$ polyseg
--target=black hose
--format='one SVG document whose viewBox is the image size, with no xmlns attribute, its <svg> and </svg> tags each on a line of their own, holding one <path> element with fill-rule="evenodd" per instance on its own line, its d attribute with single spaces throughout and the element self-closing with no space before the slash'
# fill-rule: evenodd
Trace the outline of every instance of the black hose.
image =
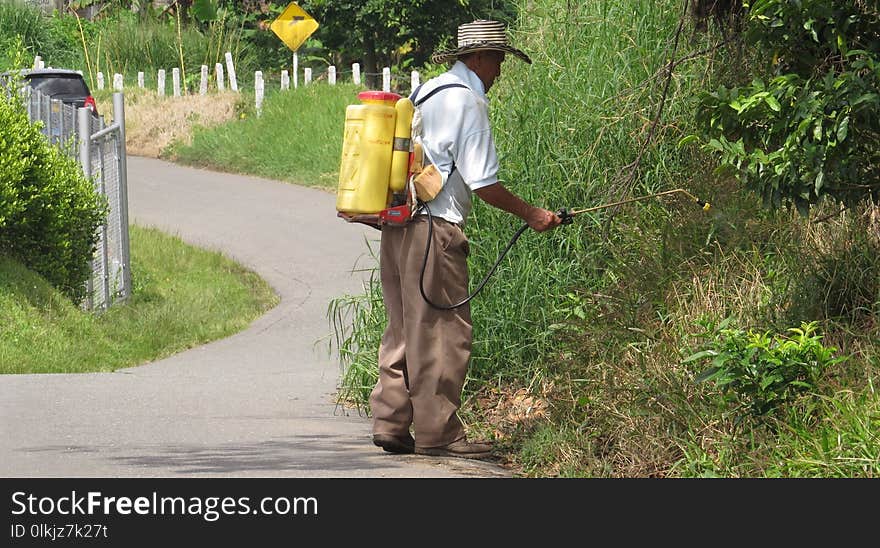
<svg viewBox="0 0 880 548">
<path fill-rule="evenodd" d="M 433 237 L 433 217 L 429 208 L 426 203 L 421 203 L 421 207 L 426 210 L 428 217 L 428 224 L 429 228 L 425 254 L 420 273 L 419 286 L 422 297 L 428 304 L 434 308 L 442 310 L 451 310 L 460 307 L 467 303 L 477 295 L 484 287 L 510 249 L 518 239 L 530 226 L 526 223 L 516 232 L 499 256 L 494 264 L 475 290 L 463 300 L 458 303 L 450 305 L 439 305 L 431 301 L 427 296 L 424 289 L 424 278 L 432 241 Z"/>
</svg>

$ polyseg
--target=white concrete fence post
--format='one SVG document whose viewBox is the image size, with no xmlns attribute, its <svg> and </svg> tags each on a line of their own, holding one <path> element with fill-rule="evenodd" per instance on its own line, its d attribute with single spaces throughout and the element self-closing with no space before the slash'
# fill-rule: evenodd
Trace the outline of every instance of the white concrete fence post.
<svg viewBox="0 0 880 548">
<path fill-rule="evenodd" d="M 386 92 L 391 92 L 391 72 L 389 67 L 383 67 L 383 86 L 382 90 Z"/>
<path fill-rule="evenodd" d="M 123 79 L 123 74 L 115 73 L 113 77 L 113 89 L 116 91 L 122 91 L 124 86 Z"/>
<path fill-rule="evenodd" d="M 231 52 L 226 52 L 225 55 L 226 65 L 230 86 L 230 90 L 237 92 L 239 90 L 234 66 L 232 57 Z"/>
<path fill-rule="evenodd" d="M 166 71 L 163 69 L 159 69 L 157 75 L 157 93 L 160 97 L 165 95 L 165 85 Z"/>
<path fill-rule="evenodd" d="M 308 85 L 311 82 L 312 78 L 312 69 L 308 67 L 304 69 L 304 86 Z"/>
<path fill-rule="evenodd" d="M 225 91 L 224 75 L 224 71 L 222 63 L 215 63 L 215 70 L 217 89 L 219 91 Z"/>
<path fill-rule="evenodd" d="M 103 90 L 105 87 L 105 81 L 103 72 L 98 71 L 97 76 L 97 85 L 99 90 Z"/>
<path fill-rule="evenodd" d="M 201 66 L 199 93 L 202 97 L 207 94 L 208 84 L 208 65 L 201 65 Z"/>
<path fill-rule="evenodd" d="M 336 67 L 334 66 L 329 66 L 328 69 L 328 81 L 329 85 L 336 85 Z"/>
<path fill-rule="evenodd" d="M 255 104 L 257 116 L 261 116 L 262 112 L 262 107 L 264 96 L 264 84 L 263 75 L 262 71 L 255 71 Z"/>
<path fill-rule="evenodd" d="M 413 70 L 411 73 L 411 91 L 414 91 L 420 84 L 420 75 L 418 71 Z"/>
<path fill-rule="evenodd" d="M 289 90 L 290 86 L 290 79 L 288 70 L 282 70 L 281 75 L 281 90 Z"/>
<path fill-rule="evenodd" d="M 361 85 L 361 68 L 359 63 L 353 63 L 352 65 L 353 79 L 353 83 L 357 85 Z"/>
<path fill-rule="evenodd" d="M 181 97 L 180 72 L 179 68 L 176 67 L 172 69 L 173 94 L 174 97 Z"/>
<path fill-rule="evenodd" d="M 36 69 L 42 69 L 43 67 L 43 62 L 41 56 L 37 55 L 36 55 L 34 59 L 33 67 L 31 68 Z"/>
<path fill-rule="evenodd" d="M 138 87 L 142 89 L 145 87 L 144 73 L 143 71 L 139 71 L 137 77 Z"/>
</svg>

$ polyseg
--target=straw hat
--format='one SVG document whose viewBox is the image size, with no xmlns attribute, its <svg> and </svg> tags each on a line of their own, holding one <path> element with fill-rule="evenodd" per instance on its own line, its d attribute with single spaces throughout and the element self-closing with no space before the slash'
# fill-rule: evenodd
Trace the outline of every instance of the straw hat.
<svg viewBox="0 0 880 548">
<path fill-rule="evenodd" d="M 431 58 L 432 62 L 439 64 L 455 59 L 464 54 L 482 50 L 495 50 L 513 54 L 531 65 L 531 60 L 528 55 L 510 45 L 507 37 L 504 23 L 490 20 L 476 20 L 470 23 L 463 24 L 458 27 L 458 48 L 437 52 Z"/>
</svg>

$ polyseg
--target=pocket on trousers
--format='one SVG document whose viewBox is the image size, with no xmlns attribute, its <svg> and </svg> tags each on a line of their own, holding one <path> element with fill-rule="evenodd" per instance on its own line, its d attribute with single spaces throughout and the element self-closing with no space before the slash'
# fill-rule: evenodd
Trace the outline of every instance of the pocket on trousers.
<svg viewBox="0 0 880 548">
<path fill-rule="evenodd" d="M 462 229 L 457 225 L 451 225 L 447 242 L 443 249 L 448 252 L 455 253 L 459 253 L 466 257 L 469 255 L 469 242 Z"/>
<path fill-rule="evenodd" d="M 455 238 L 454 227 L 448 224 L 444 221 L 439 221 L 435 218 L 434 223 L 434 233 L 439 247 L 442 251 L 447 252 L 455 246 Z"/>
</svg>

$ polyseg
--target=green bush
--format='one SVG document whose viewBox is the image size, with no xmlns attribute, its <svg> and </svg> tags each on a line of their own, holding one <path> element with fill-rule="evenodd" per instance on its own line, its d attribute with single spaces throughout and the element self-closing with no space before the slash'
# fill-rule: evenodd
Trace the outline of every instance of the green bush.
<svg viewBox="0 0 880 548">
<path fill-rule="evenodd" d="M 719 156 L 722 169 L 734 173 L 747 187 L 761 194 L 766 205 L 776 208 L 792 204 L 803 214 L 826 198 L 852 206 L 867 198 L 875 200 L 880 196 L 880 171 L 877 167 L 877 145 L 880 129 L 880 44 L 877 31 L 880 15 L 876 2 L 855 2 L 839 0 L 807 0 L 800 2 L 781 0 L 761 0 L 751 3 L 745 40 L 760 51 L 751 83 L 732 87 L 720 86 L 716 92 L 702 92 L 697 117 L 704 129 L 703 146 Z"/>
<path fill-rule="evenodd" d="M 0 254 L 11 256 L 41 275 L 75 302 L 79 302 L 85 295 L 85 284 L 91 272 L 90 264 L 97 241 L 97 228 L 105 221 L 107 209 L 106 201 L 95 192 L 92 182 L 84 177 L 77 163 L 49 144 L 36 126 L 30 123 L 22 106 L 17 100 L 0 93 Z"/>
<path fill-rule="evenodd" d="M 838 348 L 824 346 L 821 342 L 822 336 L 817 333 L 817 322 L 802 323 L 800 327 L 787 329 L 791 336 L 771 335 L 765 332 L 746 331 L 728 327 L 725 320 L 718 328 L 711 326 L 699 336 L 708 340 L 706 348 L 684 359 L 683 363 L 711 359 L 711 365 L 696 378 L 697 382 L 713 381 L 720 390 L 725 403 L 733 404 L 737 410 L 745 409 L 754 416 L 764 415 L 795 399 L 799 394 L 817 389 L 819 379 L 827 368 L 846 360 L 846 357 L 833 357 Z"/>
</svg>

